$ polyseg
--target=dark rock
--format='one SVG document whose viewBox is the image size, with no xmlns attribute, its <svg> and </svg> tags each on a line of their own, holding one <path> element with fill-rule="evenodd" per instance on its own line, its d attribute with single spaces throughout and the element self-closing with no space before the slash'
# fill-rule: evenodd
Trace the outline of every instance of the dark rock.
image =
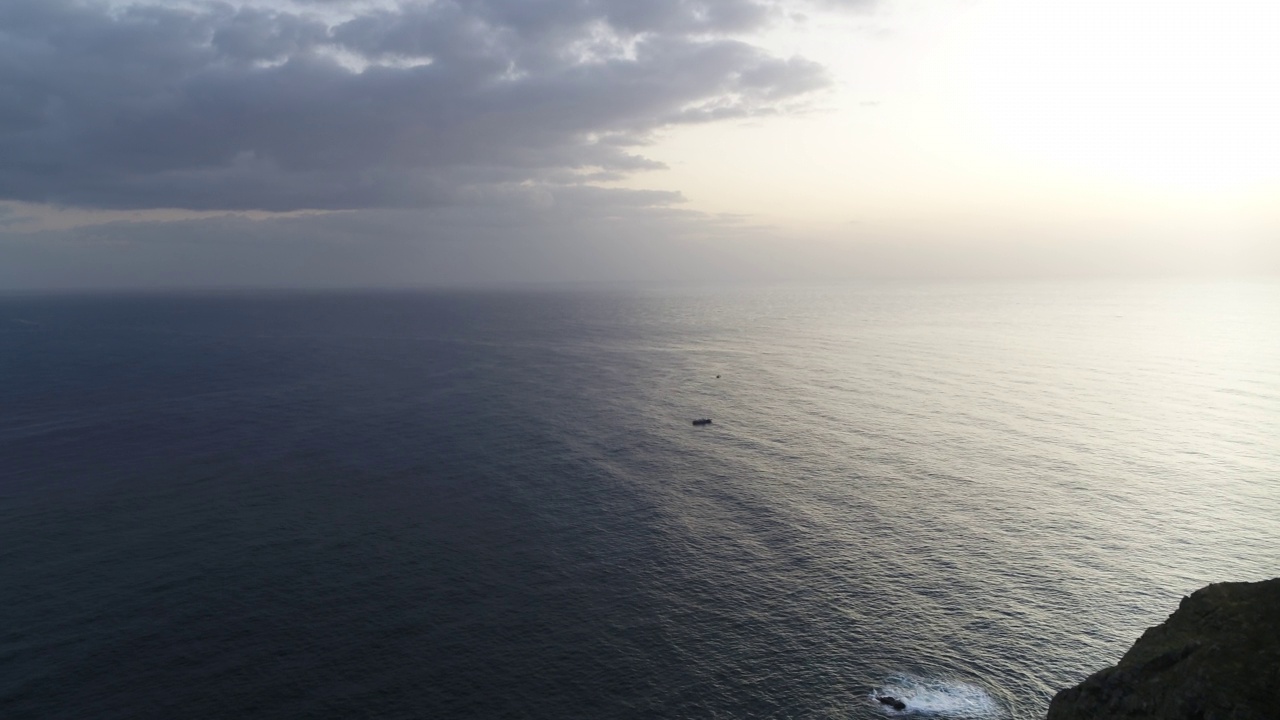
<svg viewBox="0 0 1280 720">
<path fill-rule="evenodd" d="M 876 699 L 881 703 L 889 706 L 899 711 L 903 710 L 907 707 L 904 702 L 892 696 L 876 696 Z"/>
<path fill-rule="evenodd" d="M 1115 666 L 1093 674 L 1078 686 L 1057 692 L 1049 707 L 1048 720 L 1274 720 L 1280 717 L 1280 578 L 1256 583 L 1224 583 L 1209 585 L 1182 599 L 1178 609 L 1163 623 L 1147 630 Z"/>
</svg>

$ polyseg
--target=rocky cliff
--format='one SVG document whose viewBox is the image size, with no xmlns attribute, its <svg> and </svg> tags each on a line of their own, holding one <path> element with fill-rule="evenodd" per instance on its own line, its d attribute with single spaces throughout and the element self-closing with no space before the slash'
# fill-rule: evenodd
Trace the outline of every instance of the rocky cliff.
<svg viewBox="0 0 1280 720">
<path fill-rule="evenodd" d="M 1184 598 L 1175 612 L 1163 623 L 1147 630 L 1115 667 L 1102 670 L 1075 687 L 1061 691 L 1052 699 L 1047 720 L 1157 720 L 1280 720 L 1280 578 L 1256 583 L 1225 583 L 1209 585 Z"/>
</svg>

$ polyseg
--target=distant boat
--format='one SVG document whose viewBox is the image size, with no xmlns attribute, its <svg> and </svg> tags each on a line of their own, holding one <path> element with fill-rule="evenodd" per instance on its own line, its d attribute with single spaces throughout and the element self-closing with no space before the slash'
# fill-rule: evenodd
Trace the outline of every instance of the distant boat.
<svg viewBox="0 0 1280 720">
<path fill-rule="evenodd" d="M 694 419 L 691 423 L 695 426 L 702 426 L 711 424 L 712 420 L 708 418 Z"/>
</svg>

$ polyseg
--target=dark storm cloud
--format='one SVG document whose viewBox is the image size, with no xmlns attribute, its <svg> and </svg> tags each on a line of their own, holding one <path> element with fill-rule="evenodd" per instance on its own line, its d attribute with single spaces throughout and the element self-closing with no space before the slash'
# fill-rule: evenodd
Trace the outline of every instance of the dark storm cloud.
<svg viewBox="0 0 1280 720">
<path fill-rule="evenodd" d="M 225 4 L 143 2 L 123 5 L 75 0 L 4 0 L 0 10 L 0 199 L 107 208 L 267 209 L 412 207 L 466 203 L 489 194 L 502 197 L 519 184 L 607 179 L 656 166 L 637 152 L 654 130 L 666 126 L 775 112 L 828 82 L 822 67 L 801 58 L 777 58 L 728 34 L 756 30 L 768 23 L 777 6 L 751 0 L 444 0 L 376 6 L 335 2 Z"/>
</svg>

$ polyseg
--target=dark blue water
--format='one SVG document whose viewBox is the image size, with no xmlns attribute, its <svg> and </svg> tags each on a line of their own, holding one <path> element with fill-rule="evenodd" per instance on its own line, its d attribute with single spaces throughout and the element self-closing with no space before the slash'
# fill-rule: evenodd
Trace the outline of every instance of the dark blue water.
<svg viewBox="0 0 1280 720">
<path fill-rule="evenodd" d="M 1083 284 L 615 292 L 268 294 L 0 298 L 0 718 L 717 718 L 1040 717 L 1052 692 L 1115 660 L 1142 630 L 1167 616 L 1180 596 L 1209 581 L 1262 579 L 1280 572 L 1280 285 Z M 908 700 L 900 715 L 869 700 L 876 689 Z"/>
</svg>

